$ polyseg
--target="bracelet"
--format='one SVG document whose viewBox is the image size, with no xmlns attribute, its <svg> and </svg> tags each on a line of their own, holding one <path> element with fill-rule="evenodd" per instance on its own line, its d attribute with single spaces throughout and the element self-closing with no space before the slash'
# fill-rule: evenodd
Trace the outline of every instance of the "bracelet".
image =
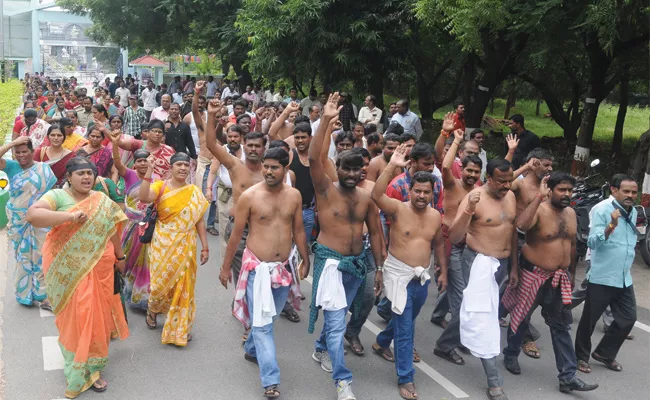
<svg viewBox="0 0 650 400">
<path fill-rule="evenodd" d="M 151 183 L 153 183 L 153 179 L 151 178 L 144 177 L 143 180 L 144 181 Z"/>
<path fill-rule="evenodd" d="M 450 133 L 444 130 L 441 130 L 441 135 L 446 136 L 444 137 L 449 137 L 450 135 Z"/>
<path fill-rule="evenodd" d="M 117 262 L 118 261 L 122 261 L 126 259 L 126 256 L 121 256 L 123 257 L 116 257 Z"/>
<path fill-rule="evenodd" d="M 209 252 L 209 249 L 203 249 L 202 248 L 201 253 L 205 252 Z"/>
<path fill-rule="evenodd" d="M 475 214 L 474 210 L 473 212 L 468 212 L 466 208 L 464 211 L 465 214 L 473 216 Z"/>
<path fill-rule="evenodd" d="M 613 230 L 617 227 L 615 226 L 610 222 L 607 226 L 607 229 L 608 227 L 610 231 L 615 231 Z"/>
<path fill-rule="evenodd" d="M 383 270 L 383 266 L 376 266 L 376 271 L 378 272 L 382 272 Z"/>
</svg>

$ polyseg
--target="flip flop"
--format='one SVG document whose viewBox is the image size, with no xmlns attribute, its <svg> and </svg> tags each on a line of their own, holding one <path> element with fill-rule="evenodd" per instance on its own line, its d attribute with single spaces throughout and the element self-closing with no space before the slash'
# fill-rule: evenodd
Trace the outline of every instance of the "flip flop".
<svg viewBox="0 0 650 400">
<path fill-rule="evenodd" d="M 351 351 L 356 355 L 361 356 L 364 354 L 364 348 L 360 341 L 359 337 L 357 336 L 353 337 L 345 336 L 345 338 L 348 342 L 350 346 Z"/>
<path fill-rule="evenodd" d="M 591 357 L 595 360 L 602 363 L 609 369 L 617 372 L 621 372 L 623 368 L 622 369 L 622 365 L 615 360 L 609 360 L 601 356 L 594 352 L 592 352 Z"/>
<path fill-rule="evenodd" d="M 147 310 L 145 322 L 146 322 L 147 326 L 150 330 L 155 330 L 157 327 L 157 315 L 158 314 L 152 313 L 148 310 Z M 153 321 L 152 323 L 149 321 Z"/>
<path fill-rule="evenodd" d="M 508 400 L 508 399 L 504 392 L 502 388 L 488 388 L 487 393 L 487 395 L 488 399 L 493 400 Z"/>
<path fill-rule="evenodd" d="M 46 310 L 52 312 L 53 310 L 50 302 L 46 300 L 47 301 L 40 302 L 40 308 L 44 310 Z"/>
<path fill-rule="evenodd" d="M 390 348 L 383 348 L 381 347 L 376 343 L 372 345 L 372 349 L 379 355 L 386 360 L 390 362 L 394 362 L 394 356 Z"/>
<path fill-rule="evenodd" d="M 536 342 L 527 342 L 522 344 L 522 351 L 528 356 L 535 359 L 539 359 L 540 357 L 540 352 L 535 343 Z"/>
<path fill-rule="evenodd" d="M 300 317 L 296 311 L 292 309 L 292 310 L 287 312 L 283 311 L 282 310 L 281 315 L 288 319 L 290 321 L 294 323 L 296 323 L 300 322 Z"/>
<path fill-rule="evenodd" d="M 417 352 L 415 348 L 413 348 L 413 362 L 415 363 L 419 363 L 421 360 L 421 358 Z"/>
<path fill-rule="evenodd" d="M 90 389 L 96 392 L 100 392 L 99 393 L 106 391 L 108 386 L 107 382 L 101 378 L 98 378 L 90 387 Z M 101 379 L 104 384 L 102 387 L 100 382 L 100 386 L 96 386 L 100 380 Z"/>
<path fill-rule="evenodd" d="M 577 369 L 582 372 L 585 373 L 591 373 L 592 371 L 591 367 L 590 366 L 587 362 L 582 360 L 578 360 Z"/>
<path fill-rule="evenodd" d="M 456 365 L 464 365 L 465 363 L 464 359 L 454 350 L 453 349 L 447 352 L 445 352 L 439 348 L 435 347 L 433 352 L 436 355 Z"/>
<path fill-rule="evenodd" d="M 280 396 L 280 392 L 278 389 L 278 385 L 272 385 L 266 388 L 265 389 L 264 394 L 263 394 L 265 397 L 270 399 L 277 398 Z"/>
<path fill-rule="evenodd" d="M 401 398 L 408 400 L 414 400 L 418 399 L 418 394 L 417 394 L 415 386 L 413 382 L 398 385 L 399 393 Z"/>
<path fill-rule="evenodd" d="M 245 360 L 246 360 L 253 363 L 258 364 L 258 361 L 256 357 L 252 356 L 245 352 L 244 355 Z"/>
</svg>

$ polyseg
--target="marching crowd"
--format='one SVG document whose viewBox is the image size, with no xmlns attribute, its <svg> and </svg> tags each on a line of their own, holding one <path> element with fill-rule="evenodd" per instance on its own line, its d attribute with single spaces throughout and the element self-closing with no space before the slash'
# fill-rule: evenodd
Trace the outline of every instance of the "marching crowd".
<svg viewBox="0 0 650 400">
<path fill-rule="evenodd" d="M 333 377 L 338 400 L 353 400 L 352 375 L 345 362 L 344 339 L 355 356 L 365 354 L 358 333 L 374 307 L 387 324 L 370 348 L 381 358 L 396 365 L 398 395 L 405 399 L 417 399 L 414 364 L 421 360 L 414 343 L 414 326 L 433 280 L 439 289 L 431 322 L 445 328 L 432 350 L 436 356 L 457 365 L 464 365 L 462 353 L 480 358 L 487 378 L 487 398 L 507 400 L 499 362 L 501 328 L 507 328 L 507 345 L 503 350 L 503 366 L 514 375 L 523 373 L 517 360 L 520 352 L 539 359 L 535 342 L 540 334 L 529 321 L 539 307 L 551 334 L 561 392 L 590 391 L 599 386 L 581 381 L 576 372 L 590 373 L 590 358 L 617 372 L 623 371 L 615 357 L 636 321 L 636 306 L 630 270 L 635 255 L 637 182 L 621 173 L 611 179 L 611 196 L 592 208 L 586 281 L 575 285 L 577 215 L 569 205 L 576 178 L 553 169 L 553 156 L 525 126 L 523 115 L 512 115 L 504 158 L 488 159 L 484 146 L 488 135 L 477 129 L 466 135 L 463 103 L 446 115 L 434 146 L 422 140 L 422 125 L 406 99 L 390 105 L 385 115 L 369 94 L 360 110 L 346 94 L 311 92 L 301 101 L 295 89 L 275 91 L 249 87 L 240 95 L 234 83 L 176 77 L 171 84 L 156 88 L 152 81 L 141 92 L 131 77 L 108 80 L 91 95 L 73 79 L 53 80 L 39 75 L 25 77 L 24 107 L 15 122 L 12 142 L 0 146 L 1 168 L 10 177 L 9 234 L 16 260 L 15 299 L 27 307 L 35 303 L 55 313 L 61 351 L 65 360 L 66 396 L 73 399 L 86 390 L 105 391 L 109 384 L 101 377 L 111 340 L 128 338 L 127 309 L 146 310 L 146 325 L 157 330 L 159 314 L 164 317 L 160 342 L 184 347 L 192 340 L 197 262 L 219 264 L 222 286 L 234 285 L 232 314 L 243 323 L 244 359 L 258 365 L 265 398 L 280 397 L 280 371 L 275 354 L 273 326 L 278 315 L 299 323 L 302 295 L 299 282 L 312 274 L 308 332 L 313 333 L 320 313 L 323 321 L 311 358 Z M 608 326 L 604 337 L 592 352 L 591 336 L 602 314 Z M 574 341 L 570 334 L 573 307 L 585 301 Z M 219 260 L 210 259 L 207 235 L 219 236 Z"/>
</svg>

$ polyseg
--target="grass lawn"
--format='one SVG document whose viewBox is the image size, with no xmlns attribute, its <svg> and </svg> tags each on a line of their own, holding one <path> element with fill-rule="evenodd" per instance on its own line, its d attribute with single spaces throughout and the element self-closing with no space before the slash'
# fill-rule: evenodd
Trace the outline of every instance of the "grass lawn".
<svg viewBox="0 0 650 400">
<path fill-rule="evenodd" d="M 15 118 L 16 109 L 20 106 L 21 96 L 23 95 L 22 84 L 17 80 L 12 80 L 4 83 L 0 83 L 0 145 L 4 143 L 6 137 L 11 134 Z"/>
</svg>

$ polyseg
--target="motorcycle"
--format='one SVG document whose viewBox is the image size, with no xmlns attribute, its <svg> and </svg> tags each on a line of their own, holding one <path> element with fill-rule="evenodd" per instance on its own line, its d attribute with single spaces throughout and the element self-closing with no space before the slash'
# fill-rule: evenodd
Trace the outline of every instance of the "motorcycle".
<svg viewBox="0 0 650 400">
<path fill-rule="evenodd" d="M 587 242 L 589 234 L 589 226 L 590 222 L 589 213 L 594 206 L 606 198 L 606 192 L 609 187 L 609 182 L 605 182 L 602 186 L 593 185 L 588 182 L 601 174 L 595 173 L 579 180 L 574 188 L 571 200 L 571 206 L 575 211 L 577 219 L 577 253 L 578 259 L 584 259 L 587 252 Z M 601 163 L 596 159 L 589 165 L 592 169 Z"/>
</svg>

